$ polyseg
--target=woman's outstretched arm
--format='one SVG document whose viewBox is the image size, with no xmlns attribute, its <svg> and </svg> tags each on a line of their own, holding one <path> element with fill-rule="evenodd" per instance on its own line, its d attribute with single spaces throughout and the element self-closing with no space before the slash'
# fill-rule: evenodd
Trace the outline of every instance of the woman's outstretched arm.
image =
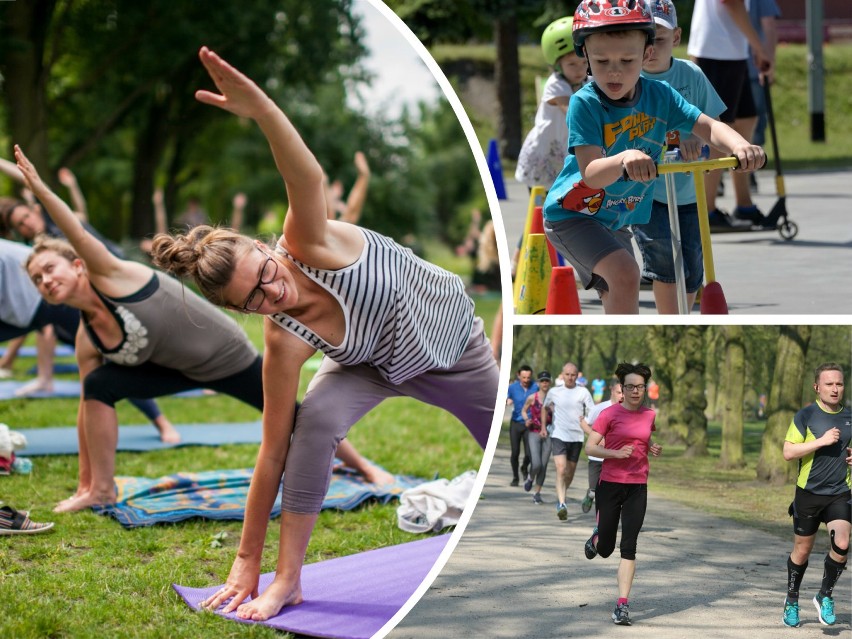
<svg viewBox="0 0 852 639">
<path fill-rule="evenodd" d="M 279 172 L 284 180 L 288 195 L 290 209 L 285 222 L 285 234 L 297 244 L 321 245 L 326 243 L 327 223 L 322 168 L 283 111 L 250 79 L 206 47 L 202 47 L 199 54 L 200 59 L 220 93 L 203 90 L 196 91 L 196 98 L 203 103 L 219 107 L 236 115 L 255 120 L 268 140 Z"/>
<path fill-rule="evenodd" d="M 17 144 L 15 154 L 17 165 L 24 177 L 26 185 L 40 201 L 85 265 L 90 281 L 104 294 L 112 296 L 122 296 L 132 294 L 151 277 L 152 272 L 150 268 L 140 263 L 121 259 L 112 254 L 104 244 L 87 230 L 79 218 L 62 199 L 51 190 L 41 179 L 36 169 Z"/>
<path fill-rule="evenodd" d="M 22 174 L 26 185 L 45 208 L 52 219 L 81 258 L 85 262 L 90 274 L 109 274 L 121 266 L 121 260 L 111 254 L 104 244 L 90 233 L 83 225 L 81 221 L 65 202 L 43 182 L 34 166 L 18 145 L 15 145 L 15 156 L 18 168 Z"/>
</svg>

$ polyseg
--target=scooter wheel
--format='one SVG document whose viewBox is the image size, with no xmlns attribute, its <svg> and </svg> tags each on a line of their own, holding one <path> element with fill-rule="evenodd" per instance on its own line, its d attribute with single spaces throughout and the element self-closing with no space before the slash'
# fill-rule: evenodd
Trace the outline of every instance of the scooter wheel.
<svg viewBox="0 0 852 639">
<path fill-rule="evenodd" d="M 784 221 L 778 228 L 779 233 L 784 240 L 790 241 L 794 239 L 798 233 L 798 227 L 796 223 L 789 221 Z"/>
</svg>

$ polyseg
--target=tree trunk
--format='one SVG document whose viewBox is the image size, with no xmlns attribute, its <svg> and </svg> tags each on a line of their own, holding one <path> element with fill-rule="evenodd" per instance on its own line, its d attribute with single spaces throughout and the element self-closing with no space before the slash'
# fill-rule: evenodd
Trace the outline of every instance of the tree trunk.
<svg viewBox="0 0 852 639">
<path fill-rule="evenodd" d="M 782 326 L 778 341 L 777 356 L 766 410 L 768 421 L 763 435 L 761 451 L 756 470 L 757 478 L 769 481 L 774 484 L 782 484 L 792 480 L 796 473 L 796 464 L 787 462 L 783 457 L 783 441 L 793 417 L 801 407 L 802 384 L 809 341 L 811 334 L 811 326 Z"/>
<path fill-rule="evenodd" d="M 721 353 L 724 340 L 721 327 L 710 327 L 705 334 L 705 394 L 707 405 L 705 412 L 707 419 L 712 421 L 721 419 L 722 408 L 719 403 L 720 384 L 724 374 L 720 367 Z"/>
<path fill-rule="evenodd" d="M 154 100 L 148 108 L 146 125 L 140 129 L 136 142 L 136 152 L 134 160 L 130 228 L 130 237 L 139 238 L 149 234 L 154 230 L 152 196 L 154 189 L 156 171 L 167 145 L 167 125 L 168 102 L 164 103 Z"/>
<path fill-rule="evenodd" d="M 721 468 L 742 468 L 745 464 L 743 450 L 743 404 L 745 384 L 745 364 L 744 331 L 742 325 L 728 325 L 723 328 L 725 343 L 725 358 L 724 383 L 722 387 L 724 407 L 720 464 Z"/>
<path fill-rule="evenodd" d="M 651 365 L 653 373 L 653 378 L 659 386 L 659 410 L 655 420 L 655 424 L 662 440 L 670 444 L 678 444 L 683 443 L 680 433 L 671 427 L 673 384 L 672 368 L 673 364 L 673 344 L 679 340 L 684 329 L 676 326 L 650 326 L 647 330 L 647 338 L 653 361 Z"/>
<path fill-rule="evenodd" d="M 1 36 L 6 39 L 4 46 L 6 50 L 5 63 L 0 71 L 4 80 L 3 93 L 9 97 L 6 102 L 9 138 L 11 143 L 19 144 L 38 169 L 46 183 L 57 186 L 48 160 L 46 84 L 50 69 L 45 66 L 44 58 L 47 33 L 55 7 L 55 0 L 28 0 L 19 2 L 3 3 L 5 11 L 0 16 L 0 23 L 5 22 Z M 7 159 L 12 159 L 12 151 L 10 147 Z"/>
<path fill-rule="evenodd" d="M 517 16 L 513 14 L 495 19 L 495 41 L 496 47 L 495 78 L 498 106 L 497 138 L 499 142 L 502 157 L 513 160 L 517 160 L 521 147 L 521 108 Z"/>
<path fill-rule="evenodd" d="M 672 384 L 672 402 L 670 408 L 670 427 L 678 433 L 687 446 L 684 455 L 688 457 L 707 455 L 707 420 L 705 415 L 706 399 L 704 395 L 704 328 L 696 326 L 684 328 L 682 337 L 671 346 L 674 352 L 674 371 L 671 378 L 677 382 Z"/>
</svg>

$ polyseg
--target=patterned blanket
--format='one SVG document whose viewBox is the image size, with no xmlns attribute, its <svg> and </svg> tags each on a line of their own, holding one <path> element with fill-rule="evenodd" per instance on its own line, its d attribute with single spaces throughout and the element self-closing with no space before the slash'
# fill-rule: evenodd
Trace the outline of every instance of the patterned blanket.
<svg viewBox="0 0 852 639">
<path fill-rule="evenodd" d="M 92 508 L 95 512 L 114 517 L 125 527 L 129 528 L 176 522 L 195 517 L 214 520 L 242 520 L 253 469 L 207 471 L 195 473 L 179 473 L 158 478 L 130 477 L 116 477 L 117 504 Z M 397 474 L 395 484 L 381 486 L 365 483 L 359 474 L 347 468 L 337 468 L 333 474 L 322 509 L 351 510 L 370 498 L 384 504 L 396 498 L 404 491 L 427 480 Z M 271 518 L 280 515 L 280 490 L 271 514 Z"/>
</svg>

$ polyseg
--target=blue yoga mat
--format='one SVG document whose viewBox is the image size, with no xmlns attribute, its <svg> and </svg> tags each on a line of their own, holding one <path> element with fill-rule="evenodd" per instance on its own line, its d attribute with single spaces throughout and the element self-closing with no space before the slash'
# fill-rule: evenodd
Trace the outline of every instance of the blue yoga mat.
<svg viewBox="0 0 852 639">
<path fill-rule="evenodd" d="M 40 399 L 51 398 L 74 398 L 80 396 L 80 382 L 77 380 L 54 380 L 54 389 L 51 393 L 41 392 L 27 395 L 26 398 Z M 22 399 L 15 396 L 15 391 L 22 387 L 29 382 L 8 381 L 0 381 L 0 400 Z M 203 395 L 203 389 L 195 389 L 177 394 L 178 397 L 197 397 Z"/>
<path fill-rule="evenodd" d="M 132 425 L 119 427 L 118 451 L 140 452 L 185 446 L 260 443 L 262 430 L 260 421 L 244 423 L 183 424 L 174 426 L 182 438 L 181 444 L 166 444 L 160 441 L 159 434 L 154 425 Z M 51 455 L 78 454 L 78 439 L 76 427 L 50 427 L 33 429 L 14 429 L 26 437 L 28 446 L 19 453 L 25 457 Z"/>
<path fill-rule="evenodd" d="M 55 357 L 66 357 L 74 355 L 74 349 L 70 346 L 62 344 L 58 344 L 54 350 Z M 19 357 L 36 357 L 37 353 L 36 347 L 32 346 L 24 346 L 19 349 L 18 354 Z M 0 347 L 0 357 L 6 354 L 6 347 Z"/>
<path fill-rule="evenodd" d="M 79 373 L 79 369 L 77 363 L 71 363 L 55 362 L 53 368 L 54 374 L 74 374 Z M 33 366 L 26 372 L 30 375 L 36 375 L 38 371 L 37 366 Z"/>
<path fill-rule="evenodd" d="M 93 507 L 94 512 L 116 518 L 122 526 L 130 528 L 177 522 L 196 517 L 214 520 L 243 520 L 253 468 L 230 470 L 218 470 L 193 473 L 179 473 L 154 479 L 142 477 L 116 477 L 117 503 L 112 505 Z M 419 478 L 397 475 L 393 484 L 379 486 L 365 482 L 361 475 L 346 467 L 338 467 L 334 470 L 322 509 L 352 510 L 368 499 L 384 503 L 398 498 L 403 491 L 426 481 Z M 269 516 L 276 517 L 280 515 L 281 489 Z"/>
</svg>

